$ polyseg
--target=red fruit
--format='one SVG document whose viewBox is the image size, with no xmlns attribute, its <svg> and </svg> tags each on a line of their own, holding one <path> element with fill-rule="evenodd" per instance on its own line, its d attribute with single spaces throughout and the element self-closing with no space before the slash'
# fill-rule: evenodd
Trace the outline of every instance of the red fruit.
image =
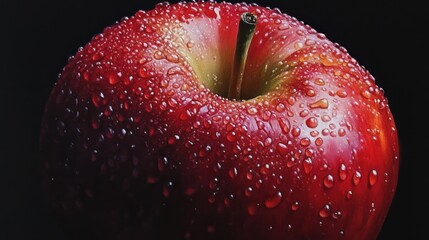
<svg viewBox="0 0 429 240">
<path fill-rule="evenodd" d="M 375 239 L 381 228 L 395 192 L 398 174 L 398 141 L 394 121 L 383 92 L 375 83 L 373 77 L 341 48 L 308 26 L 287 15 L 254 5 L 205 2 L 172 4 L 161 4 L 151 11 L 141 11 L 98 34 L 69 61 L 54 88 L 47 104 L 42 127 L 41 144 L 46 173 L 46 184 L 53 207 L 73 238 L 122 239 Z M 256 29 L 247 54 L 233 65 L 240 15 L 250 13 L 257 17 Z M 228 92 L 231 76 L 242 76 L 243 82 L 236 98 Z"/>
</svg>

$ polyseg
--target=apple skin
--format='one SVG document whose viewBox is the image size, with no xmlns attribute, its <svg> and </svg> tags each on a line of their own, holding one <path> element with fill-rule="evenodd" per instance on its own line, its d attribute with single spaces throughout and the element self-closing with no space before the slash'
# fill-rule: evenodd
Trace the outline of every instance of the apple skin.
<svg viewBox="0 0 429 240">
<path fill-rule="evenodd" d="M 170 4 L 162 3 L 149 12 L 139 11 L 133 16 L 105 29 L 72 57 L 64 68 L 47 102 L 41 129 L 41 149 L 45 173 L 45 184 L 51 205 L 71 239 L 353 239 L 375 239 L 380 231 L 394 195 L 398 178 L 399 156 L 397 132 L 386 98 L 369 73 L 341 47 L 303 23 L 278 11 L 254 5 L 206 2 Z M 258 24 L 251 44 L 244 74 L 242 102 L 224 98 L 232 64 L 239 18 L 246 11 L 258 16 Z"/>
</svg>

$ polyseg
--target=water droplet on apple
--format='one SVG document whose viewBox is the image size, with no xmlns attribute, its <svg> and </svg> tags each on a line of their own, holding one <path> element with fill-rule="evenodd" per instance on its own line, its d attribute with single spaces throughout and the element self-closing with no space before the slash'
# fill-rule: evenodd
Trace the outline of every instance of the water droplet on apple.
<svg viewBox="0 0 429 240">
<path fill-rule="evenodd" d="M 189 40 L 191 41 L 188 41 L 186 45 L 187 47 L 187 48 L 191 49 L 194 45 L 194 41 L 193 40 Z"/>
<path fill-rule="evenodd" d="M 114 85 L 118 83 L 120 80 L 120 78 L 122 75 L 120 72 L 116 74 L 110 74 L 108 78 L 108 81 L 110 85 Z"/>
<path fill-rule="evenodd" d="M 271 209 L 276 207 L 280 204 L 282 200 L 282 196 L 281 192 L 277 192 L 273 197 L 266 199 L 264 203 L 267 208 Z"/>
<path fill-rule="evenodd" d="M 312 39 L 308 39 L 305 41 L 305 45 L 307 46 L 311 46 L 315 44 L 317 44 L 315 43 L 317 42 Z"/>
<path fill-rule="evenodd" d="M 370 186 L 374 186 L 376 183 L 378 178 L 378 174 L 376 170 L 372 170 L 371 172 L 370 170 L 369 177 L 369 184 Z"/>
<path fill-rule="evenodd" d="M 305 137 L 300 140 L 300 145 L 303 147 L 309 146 L 311 144 L 311 140 L 309 138 Z"/>
<path fill-rule="evenodd" d="M 306 120 L 306 125 L 310 128 L 316 128 L 318 125 L 318 121 L 315 117 L 311 117 Z"/>
<path fill-rule="evenodd" d="M 361 91 L 361 96 L 367 99 L 369 99 L 371 97 L 371 93 L 367 90 L 363 90 L 365 91 Z"/>
<path fill-rule="evenodd" d="M 292 130 L 292 136 L 297 137 L 300 135 L 301 131 L 302 130 L 298 127 L 293 127 Z"/>
<path fill-rule="evenodd" d="M 310 158 L 308 158 L 303 161 L 304 172 L 307 174 L 309 174 L 311 171 L 313 167 L 312 159 Z"/>
<path fill-rule="evenodd" d="M 173 184 L 174 183 L 170 182 L 166 184 L 163 187 L 163 195 L 165 198 L 169 198 L 171 193 L 171 188 Z"/>
<path fill-rule="evenodd" d="M 104 56 L 103 52 L 100 51 L 96 52 L 96 53 L 92 55 L 92 60 L 95 61 L 100 61 Z"/>
<path fill-rule="evenodd" d="M 338 170 L 338 172 L 340 180 L 344 181 L 347 177 L 347 169 L 345 164 L 341 164 Z"/>
<path fill-rule="evenodd" d="M 166 58 L 169 62 L 174 63 L 178 63 L 180 59 L 179 60 L 179 56 L 173 53 L 170 53 L 166 55 Z"/>
<path fill-rule="evenodd" d="M 247 109 L 247 112 L 251 115 L 253 115 L 257 113 L 257 109 L 255 107 L 251 107 Z"/>
<path fill-rule="evenodd" d="M 230 142 L 235 142 L 237 139 L 236 133 L 234 132 L 229 132 L 226 136 L 227 140 Z"/>
<path fill-rule="evenodd" d="M 251 196 L 253 191 L 252 187 L 247 187 L 245 190 L 245 195 L 246 197 L 250 197 Z"/>
<path fill-rule="evenodd" d="M 342 137 L 346 135 L 346 132 L 344 128 L 339 128 L 338 131 L 338 136 Z"/>
<path fill-rule="evenodd" d="M 257 205 L 254 203 L 250 203 L 247 208 L 248 214 L 252 216 L 256 215 L 257 211 Z"/>
<path fill-rule="evenodd" d="M 325 81 L 321 78 L 316 78 L 314 82 L 316 85 L 323 86 L 325 85 Z"/>
<path fill-rule="evenodd" d="M 158 60 L 163 59 L 165 56 L 163 52 L 162 54 L 162 52 L 158 50 L 159 51 L 155 51 L 154 56 L 155 59 Z"/>
<path fill-rule="evenodd" d="M 310 108 L 318 108 L 327 109 L 329 107 L 329 103 L 327 99 L 326 98 L 322 98 L 324 99 L 321 99 L 317 101 L 310 104 Z"/>
<path fill-rule="evenodd" d="M 343 98 L 347 97 L 348 93 L 347 95 L 347 91 L 343 90 L 338 90 L 336 93 L 339 97 Z"/>
<path fill-rule="evenodd" d="M 320 137 L 318 137 L 315 141 L 316 146 L 321 146 L 323 143 L 323 139 Z"/>
<path fill-rule="evenodd" d="M 358 171 L 357 170 L 353 176 L 353 184 L 356 186 L 359 184 L 362 177 L 361 173 Z"/>
<path fill-rule="evenodd" d="M 184 72 L 183 71 L 181 67 L 177 66 L 174 66 L 170 68 L 167 71 L 167 75 L 171 76 L 174 75 L 183 75 Z"/>
<path fill-rule="evenodd" d="M 234 198 L 234 197 L 232 194 L 228 196 L 224 199 L 224 205 L 227 207 L 231 205 Z"/>
<path fill-rule="evenodd" d="M 319 212 L 319 216 L 323 218 L 325 218 L 329 217 L 330 213 L 330 206 L 331 205 L 327 204 L 326 205 L 325 204 Z"/>
<path fill-rule="evenodd" d="M 294 202 L 291 206 L 291 210 L 293 211 L 297 211 L 299 208 L 299 202 L 295 201 L 297 202 Z"/>
<path fill-rule="evenodd" d="M 286 107 L 285 106 L 283 103 L 279 103 L 278 105 L 277 103 L 276 110 L 279 112 L 284 112 Z"/>
<path fill-rule="evenodd" d="M 281 24 L 278 26 L 278 30 L 285 30 L 290 29 L 290 25 L 287 23 L 283 22 L 283 24 Z"/>
<path fill-rule="evenodd" d="M 215 179 L 210 180 L 209 184 L 209 188 L 212 190 L 214 190 L 217 186 L 218 179 L 217 178 L 213 178 Z"/>
<path fill-rule="evenodd" d="M 280 142 L 278 143 L 276 148 L 279 153 L 283 155 L 286 155 L 288 153 L 288 149 L 287 146 L 283 143 Z"/>
<path fill-rule="evenodd" d="M 327 188 L 329 189 L 333 187 L 334 185 L 334 180 L 333 176 L 329 174 L 329 175 L 326 176 L 323 181 L 323 185 Z"/>
<path fill-rule="evenodd" d="M 346 197 L 349 201 L 352 197 L 353 193 L 350 189 L 346 194 Z"/>
<path fill-rule="evenodd" d="M 229 175 L 231 179 L 235 179 L 237 177 L 238 173 L 238 172 L 237 168 L 234 167 L 229 170 Z"/>
<path fill-rule="evenodd" d="M 333 213 L 332 214 L 332 218 L 336 220 L 340 219 L 342 215 L 341 211 L 337 211 Z"/>
<path fill-rule="evenodd" d="M 107 103 L 104 98 L 104 94 L 101 92 L 97 93 L 93 93 L 91 97 L 92 102 L 95 107 L 97 108 L 106 103 Z"/>
<path fill-rule="evenodd" d="M 288 134 L 290 130 L 290 121 L 287 119 L 283 118 L 279 118 L 278 121 L 282 131 L 283 131 L 284 134 Z"/>
</svg>

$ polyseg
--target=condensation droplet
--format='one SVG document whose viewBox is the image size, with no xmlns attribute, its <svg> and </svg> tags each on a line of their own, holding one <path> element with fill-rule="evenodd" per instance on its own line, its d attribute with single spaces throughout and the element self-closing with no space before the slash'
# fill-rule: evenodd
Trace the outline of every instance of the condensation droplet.
<svg viewBox="0 0 429 240">
<path fill-rule="evenodd" d="M 166 59 L 170 62 L 174 63 L 178 63 L 179 61 L 179 56 L 175 54 L 167 54 Z"/>
<path fill-rule="evenodd" d="M 114 85 L 118 83 L 120 80 L 120 78 L 121 74 L 119 73 L 117 74 L 110 74 L 108 78 L 108 81 L 110 85 Z"/>
<path fill-rule="evenodd" d="M 338 172 L 340 180 L 344 181 L 347 177 L 347 169 L 345 164 L 341 164 L 338 170 Z"/>
<path fill-rule="evenodd" d="M 333 187 L 334 185 L 334 181 L 333 176 L 329 174 L 329 175 L 326 176 L 323 181 L 324 186 L 329 189 Z"/>
<path fill-rule="evenodd" d="M 372 170 L 371 172 L 370 170 L 369 177 L 369 184 L 370 186 L 374 186 L 376 183 L 378 178 L 378 174 L 376 170 Z"/>
<path fill-rule="evenodd" d="M 312 159 L 310 158 L 308 158 L 304 160 L 303 163 L 304 172 L 307 174 L 309 174 L 311 171 L 313 167 Z"/>
<path fill-rule="evenodd" d="M 229 132 L 226 136 L 227 140 L 230 142 L 235 142 L 237 139 L 236 133 L 234 132 Z"/>
<path fill-rule="evenodd" d="M 317 101 L 310 104 L 310 108 L 318 108 L 327 109 L 329 107 L 329 103 L 327 99 L 326 98 L 322 98 L 324 99 L 321 99 Z"/>
<path fill-rule="evenodd" d="M 309 146 L 311 144 L 311 140 L 309 138 L 305 137 L 304 139 L 303 137 L 300 141 L 300 145 L 303 147 Z"/>
<path fill-rule="evenodd" d="M 329 217 L 330 213 L 330 207 L 327 203 L 326 206 L 325 204 L 319 212 L 319 216 L 323 218 L 325 218 Z"/>
<path fill-rule="evenodd" d="M 299 204 L 297 201 L 295 202 L 291 205 L 291 210 L 293 211 L 297 211 L 299 208 Z"/>
<path fill-rule="evenodd" d="M 95 61 L 100 61 L 104 56 L 103 52 L 101 52 L 99 51 L 92 55 L 92 60 Z"/>
<path fill-rule="evenodd" d="M 313 117 L 311 117 L 306 120 L 306 125 L 310 128 L 316 128 L 318 126 L 318 122 L 317 118 Z"/>
<path fill-rule="evenodd" d="M 235 179 L 237 176 L 238 172 L 237 168 L 233 167 L 235 168 L 231 168 L 229 171 L 229 175 L 231 179 Z"/>
<path fill-rule="evenodd" d="M 371 93 L 367 90 L 363 90 L 365 91 L 361 91 L 361 96 L 367 99 L 369 99 L 371 97 Z"/>
<path fill-rule="evenodd" d="M 314 79 L 316 80 L 314 81 L 316 85 L 323 86 L 325 85 L 325 81 L 322 79 L 320 78 L 316 78 L 318 79 Z"/>
<path fill-rule="evenodd" d="M 352 197 L 353 193 L 350 189 L 346 194 L 346 197 L 349 201 Z"/>
<path fill-rule="evenodd" d="M 347 97 L 348 93 L 347 95 L 347 91 L 343 90 L 338 90 L 336 93 L 339 97 L 343 98 Z"/>
<path fill-rule="evenodd" d="M 315 141 L 316 146 L 321 146 L 323 143 L 323 139 L 320 137 L 318 137 Z"/>
<path fill-rule="evenodd" d="M 337 211 L 333 213 L 332 214 L 332 218 L 336 220 L 340 219 L 342 215 L 341 211 Z"/>
<path fill-rule="evenodd" d="M 252 187 L 247 187 L 245 190 L 245 195 L 246 197 L 250 197 L 251 196 L 253 191 Z"/>
<path fill-rule="evenodd" d="M 357 170 L 353 176 L 353 184 L 356 186 L 359 184 L 362 177 L 361 173 L 358 171 Z"/>
<path fill-rule="evenodd" d="M 248 108 L 247 112 L 251 115 L 253 115 L 257 113 L 257 109 L 254 107 L 250 107 L 252 108 Z"/>
<path fill-rule="evenodd" d="M 298 127 L 293 127 L 292 130 L 292 134 L 294 137 L 298 137 L 300 135 L 301 131 L 302 130 Z"/>
<path fill-rule="evenodd" d="M 256 215 L 257 209 L 257 205 L 254 203 L 250 203 L 252 204 L 249 204 L 247 208 L 249 215 L 253 216 Z"/>
<path fill-rule="evenodd" d="M 282 196 L 281 192 L 277 192 L 274 196 L 265 200 L 265 206 L 270 209 L 274 208 L 278 206 L 282 200 Z"/>
<path fill-rule="evenodd" d="M 281 143 L 278 143 L 276 148 L 279 153 L 283 155 L 286 155 L 288 153 L 288 149 L 286 145 L 285 144 L 280 142 Z"/>
<path fill-rule="evenodd" d="M 153 56 L 154 56 L 155 59 L 159 60 L 164 58 L 165 57 L 163 53 L 160 51 L 156 51 Z"/>
</svg>

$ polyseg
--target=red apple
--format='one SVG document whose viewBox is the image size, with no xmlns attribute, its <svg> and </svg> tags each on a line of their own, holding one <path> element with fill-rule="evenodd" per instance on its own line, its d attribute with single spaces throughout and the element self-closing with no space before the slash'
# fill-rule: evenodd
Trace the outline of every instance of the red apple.
<svg viewBox="0 0 429 240">
<path fill-rule="evenodd" d="M 370 74 L 340 46 L 296 19 L 278 11 L 254 5 L 207 2 L 176 3 L 175 5 L 161 4 L 151 11 L 141 11 L 104 30 L 76 53 L 64 68 L 48 100 L 41 130 L 41 148 L 45 167 L 46 185 L 53 208 L 72 237 L 79 239 L 311 239 L 375 239 L 380 231 L 395 192 L 399 164 L 397 130 L 386 99 Z"/>
</svg>

